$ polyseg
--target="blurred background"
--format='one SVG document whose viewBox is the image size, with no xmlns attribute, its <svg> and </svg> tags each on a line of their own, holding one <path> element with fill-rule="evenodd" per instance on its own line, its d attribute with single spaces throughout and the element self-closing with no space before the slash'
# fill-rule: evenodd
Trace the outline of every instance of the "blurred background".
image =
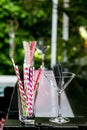
<svg viewBox="0 0 87 130">
<path fill-rule="evenodd" d="M 38 41 L 43 41 L 45 46 L 49 45 L 50 49 L 45 53 L 45 66 L 49 69 L 51 68 L 51 64 L 52 56 L 51 58 L 52 48 L 52 22 L 53 8 L 58 7 L 56 8 L 57 12 L 57 27 L 55 24 L 57 30 L 56 37 L 56 63 L 59 61 L 63 63 L 66 66 L 76 73 L 81 75 L 81 74 L 86 78 L 87 76 L 85 76 L 87 73 L 86 74 L 87 56 L 87 26 L 86 11 L 87 3 L 86 1 L 84 2 L 81 0 L 76 1 L 72 0 L 53 0 L 55 1 L 49 0 L 37 0 L 1 0 L 0 3 L 0 75 L 15 75 L 14 70 L 10 59 L 12 56 L 15 60 L 16 64 L 18 64 L 20 68 L 22 64 L 24 59 L 24 54 L 23 43 L 22 45 L 23 40 L 30 41 L 34 40 L 40 42 Z M 41 56 L 36 49 L 34 57 L 34 66 L 38 69 L 41 63 Z"/>
<path fill-rule="evenodd" d="M 79 1 L 71 0 L 0 0 L 0 75 L 15 75 L 15 74 L 11 60 L 11 57 L 13 57 L 16 63 L 17 65 L 18 63 L 20 70 L 24 61 L 24 56 L 23 41 L 37 41 L 38 44 L 43 43 L 44 46 L 50 46 L 50 47 L 45 53 L 45 57 L 44 61 L 46 69 L 52 69 L 52 64 L 56 63 L 61 62 L 65 69 L 67 69 L 75 73 L 80 85 L 82 85 L 86 93 L 87 93 L 87 87 L 86 89 L 87 79 L 87 1 L 83 2 L 83 0 L 77 0 Z M 40 66 L 42 61 L 41 60 L 41 54 L 38 53 L 37 49 L 36 49 L 34 57 L 34 65 L 37 70 Z"/>
</svg>

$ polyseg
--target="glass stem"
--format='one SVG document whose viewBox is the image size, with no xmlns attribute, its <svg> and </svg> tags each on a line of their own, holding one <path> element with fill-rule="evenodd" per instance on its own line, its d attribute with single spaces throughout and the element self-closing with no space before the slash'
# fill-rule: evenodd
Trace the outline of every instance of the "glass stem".
<svg viewBox="0 0 87 130">
<path fill-rule="evenodd" d="M 58 110 L 58 117 L 59 117 L 63 116 L 61 114 L 61 93 L 58 93 L 58 107 L 59 105 Z"/>
</svg>

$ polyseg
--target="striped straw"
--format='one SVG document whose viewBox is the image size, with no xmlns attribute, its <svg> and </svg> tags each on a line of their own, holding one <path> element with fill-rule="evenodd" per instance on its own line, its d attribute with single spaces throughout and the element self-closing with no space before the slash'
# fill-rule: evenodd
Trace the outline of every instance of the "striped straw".
<svg viewBox="0 0 87 130">
<path fill-rule="evenodd" d="M 28 108 L 29 116 L 32 116 L 33 112 L 33 95 L 32 82 L 33 84 L 32 77 L 33 79 L 32 72 L 32 67 L 28 68 L 30 67 L 28 65 L 24 63 L 24 86 L 27 98 L 28 98 Z"/>
<path fill-rule="evenodd" d="M 29 89 L 28 87 L 29 95 L 29 113 L 31 117 L 33 114 L 33 67 L 30 67 L 29 70 Z"/>
<path fill-rule="evenodd" d="M 30 65 L 32 66 L 33 65 L 33 61 L 34 53 L 37 42 L 36 41 L 32 41 L 31 43 L 30 41 Z"/>
<path fill-rule="evenodd" d="M 36 91 L 36 88 L 40 78 L 42 71 L 42 66 L 41 66 L 38 73 L 34 86 L 34 91 Z"/>
<path fill-rule="evenodd" d="M 24 41 L 23 40 L 23 44 L 25 56 L 25 63 L 29 64 L 30 66 L 30 46 L 28 42 Z"/>
<path fill-rule="evenodd" d="M 19 70 L 17 65 L 15 65 L 15 63 L 12 57 L 12 61 L 14 68 L 18 81 L 18 88 L 20 96 L 21 103 L 23 112 L 26 113 L 24 112 L 25 110 L 24 111 L 25 106 L 29 105 L 28 104 L 26 94 L 25 94 L 22 82 L 20 76 Z"/>
<path fill-rule="evenodd" d="M 30 93 L 29 88 L 30 88 L 29 75 L 29 68 L 28 64 L 24 63 L 24 87 L 28 101 L 28 114 L 30 110 L 29 111 L 30 107 L 30 98 L 29 100 L 30 96 L 29 98 Z"/>
<path fill-rule="evenodd" d="M 25 116 L 27 116 L 28 106 L 27 98 L 24 91 L 22 82 L 20 78 L 20 75 L 18 70 L 18 66 L 16 64 L 15 69 L 18 80 L 18 88 L 21 102 L 23 114 Z"/>
</svg>

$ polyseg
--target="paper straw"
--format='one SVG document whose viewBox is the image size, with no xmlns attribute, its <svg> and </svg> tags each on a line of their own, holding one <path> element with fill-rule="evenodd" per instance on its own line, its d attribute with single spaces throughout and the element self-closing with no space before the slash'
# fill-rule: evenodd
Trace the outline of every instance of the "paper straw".
<svg viewBox="0 0 87 130">
<path fill-rule="evenodd" d="M 28 116 L 27 111 L 26 103 L 24 98 L 23 97 L 21 90 L 20 92 L 19 89 L 20 87 L 18 85 L 18 91 L 19 95 L 18 99 L 19 97 L 18 101 L 19 99 L 19 103 L 20 105 L 18 106 L 22 108 L 18 108 L 21 110 L 22 109 L 23 116 Z"/>
<path fill-rule="evenodd" d="M 28 42 L 24 41 L 23 42 L 24 51 L 25 57 L 25 61 L 24 62 L 30 65 L 30 46 Z"/>
<path fill-rule="evenodd" d="M 26 64 L 24 62 L 24 86 L 27 98 L 28 98 L 28 108 L 29 116 L 32 116 L 33 112 L 33 88 L 32 90 L 33 77 L 32 72 L 33 74 L 32 69 L 32 67 L 30 67 Z"/>
<path fill-rule="evenodd" d="M 21 80 L 20 75 L 18 68 L 17 64 L 16 66 L 13 58 L 11 59 L 13 64 L 14 68 L 18 81 L 18 88 L 20 96 L 21 103 L 23 112 L 24 116 L 25 114 L 24 113 L 26 113 L 26 110 L 24 109 L 26 105 L 27 108 L 28 105 L 27 98 L 24 92 L 23 85 Z"/>
<path fill-rule="evenodd" d="M 28 110 L 27 111 L 28 108 L 27 107 L 28 105 L 26 95 L 25 95 L 22 83 L 20 79 L 19 71 L 18 70 L 18 66 L 16 64 L 15 69 L 18 80 L 18 89 L 20 97 L 21 104 L 23 113 L 23 116 L 27 116 L 27 114 L 26 114 Z"/>
<path fill-rule="evenodd" d="M 15 69 L 16 75 L 18 80 L 19 88 L 20 93 L 21 92 L 23 96 L 27 103 L 27 98 L 25 93 L 24 90 L 23 85 L 21 80 L 20 75 L 17 64 L 15 67 Z"/>
<path fill-rule="evenodd" d="M 28 89 L 29 91 L 29 113 L 31 117 L 33 113 L 33 97 L 34 99 L 33 94 L 33 67 L 30 67 L 29 70 L 29 84 L 30 82 L 29 86 L 30 85 Z"/>
<path fill-rule="evenodd" d="M 40 67 L 36 80 L 34 86 L 34 91 L 36 91 L 36 88 L 40 78 L 42 70 L 42 67 Z"/>
<path fill-rule="evenodd" d="M 25 56 L 25 63 L 29 64 L 31 67 L 33 65 L 33 61 L 34 53 L 36 45 L 36 41 L 33 41 L 29 43 L 25 41 L 23 41 L 23 44 Z"/>
<path fill-rule="evenodd" d="M 27 60 L 27 54 L 26 47 L 27 49 L 26 45 L 26 41 L 23 41 L 24 53 L 24 61 L 26 64 Z"/>
<path fill-rule="evenodd" d="M 28 98 L 28 112 L 30 117 L 31 108 L 30 110 L 31 106 L 32 96 L 33 96 L 32 94 L 32 90 L 30 82 L 30 73 L 28 64 L 24 63 L 24 86 L 27 98 Z"/>
<path fill-rule="evenodd" d="M 30 41 L 30 65 L 32 66 L 33 65 L 33 61 L 34 53 L 37 41 L 36 43 L 36 41 L 32 41 L 31 43 Z"/>
<path fill-rule="evenodd" d="M 40 67 L 40 68 L 37 75 L 36 79 L 35 80 L 34 73 L 33 60 L 35 48 L 36 46 L 36 41 L 33 41 L 29 43 L 25 41 L 23 41 L 24 53 L 24 57 L 25 59 L 23 67 L 24 75 L 24 85 L 22 82 L 20 76 L 19 70 L 17 65 L 15 65 L 15 63 L 12 57 L 12 61 L 14 68 L 18 81 L 19 94 L 20 96 L 21 104 L 23 112 L 23 115 L 26 116 L 32 116 L 33 114 L 33 108 L 35 96 L 37 89 L 38 83 L 41 75 L 42 69 L 42 67 Z"/>
<path fill-rule="evenodd" d="M 24 63 L 23 66 L 24 79 L 24 89 L 26 93 L 27 91 L 27 79 L 29 82 L 29 68 L 28 64 Z"/>
<path fill-rule="evenodd" d="M 15 70 L 15 63 L 13 58 L 11 58 L 12 63 Z"/>
<path fill-rule="evenodd" d="M 32 71 L 33 75 L 33 79 L 31 80 L 33 80 L 32 87 L 34 93 L 34 88 L 35 76 L 35 72 L 34 74 L 35 68 L 33 66 L 33 73 Z"/>
<path fill-rule="evenodd" d="M 18 66 L 16 65 L 15 64 L 13 57 L 12 60 L 11 58 L 14 68 L 18 81 L 19 87 L 20 85 L 20 89 L 22 92 L 24 96 L 24 92 L 22 82 L 20 76 L 19 69 L 18 71 Z"/>
</svg>

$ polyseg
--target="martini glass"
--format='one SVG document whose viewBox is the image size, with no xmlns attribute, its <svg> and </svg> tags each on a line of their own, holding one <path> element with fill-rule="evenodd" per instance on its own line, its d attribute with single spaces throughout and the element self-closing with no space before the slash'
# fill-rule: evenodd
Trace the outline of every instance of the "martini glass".
<svg viewBox="0 0 87 130">
<path fill-rule="evenodd" d="M 58 94 L 58 109 L 59 107 L 58 112 L 58 116 L 56 117 L 50 118 L 49 121 L 52 122 L 60 124 L 69 122 L 70 121 L 67 117 L 63 117 L 61 111 L 61 95 L 62 93 L 65 89 L 70 83 L 74 77 L 76 75 L 74 73 L 70 72 L 62 72 L 62 77 L 60 76 L 56 76 L 48 74 L 45 74 L 45 76 L 49 82 L 50 84 L 50 86 L 54 87 L 56 90 Z"/>
<path fill-rule="evenodd" d="M 46 70 L 44 62 L 45 56 L 46 51 L 47 52 L 50 47 L 49 45 L 44 45 L 44 44 L 43 40 L 42 40 L 38 42 L 36 49 L 38 52 L 39 53 L 41 54 L 42 62 L 42 69 L 45 70 Z"/>
</svg>

